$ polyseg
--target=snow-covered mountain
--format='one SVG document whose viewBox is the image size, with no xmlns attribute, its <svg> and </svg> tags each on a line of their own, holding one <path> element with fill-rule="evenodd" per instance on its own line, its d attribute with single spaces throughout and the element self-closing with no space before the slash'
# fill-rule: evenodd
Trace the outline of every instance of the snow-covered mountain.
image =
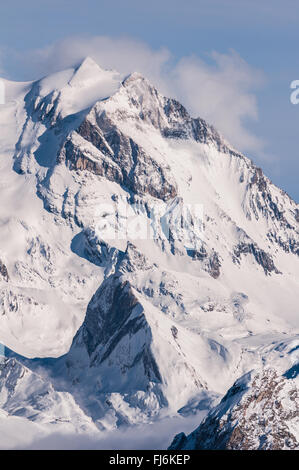
<svg viewBox="0 0 299 470">
<path fill-rule="evenodd" d="M 299 207 L 286 193 L 275 186 L 252 161 L 231 147 L 214 128 L 199 118 L 193 119 L 181 104 L 160 94 L 148 80 L 136 72 L 126 78 L 114 71 L 103 70 L 88 57 L 78 66 L 30 83 L 5 82 L 6 104 L 0 106 L 1 203 L 0 218 L 0 342 L 14 352 L 0 370 L 1 404 L 3 411 L 50 425 L 67 421 L 78 430 L 111 430 L 121 425 L 149 423 L 166 416 L 186 415 L 204 409 L 208 412 L 239 377 L 255 369 L 262 370 L 270 365 L 279 376 L 293 370 L 292 381 L 296 383 L 299 337 L 298 305 L 299 261 Z M 23 390 L 21 398 L 9 377 Z M 40 399 L 43 389 L 50 397 Z"/>
</svg>

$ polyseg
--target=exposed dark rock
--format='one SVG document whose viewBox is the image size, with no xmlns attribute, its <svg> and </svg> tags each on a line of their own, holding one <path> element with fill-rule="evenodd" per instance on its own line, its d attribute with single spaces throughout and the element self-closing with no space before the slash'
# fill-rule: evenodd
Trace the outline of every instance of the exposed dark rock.
<svg viewBox="0 0 299 470">
<path fill-rule="evenodd" d="M 208 124 L 204 119 L 198 118 L 195 119 L 191 117 L 187 111 L 178 101 L 171 99 L 166 99 L 164 110 L 169 122 L 169 127 L 161 127 L 160 129 L 163 136 L 169 138 L 183 139 L 192 138 L 198 142 L 206 144 L 213 144 L 219 151 L 239 157 L 242 155 L 236 152 L 227 145 L 224 140 L 214 127 Z"/>
<path fill-rule="evenodd" d="M 193 449 L 202 450 L 212 449 L 217 450 L 276 450 L 299 449 L 299 443 L 292 431 L 298 424 L 299 414 L 299 393 L 295 383 L 277 375 L 276 371 L 267 369 L 259 373 L 247 374 L 237 381 L 217 406 L 211 411 L 203 422 L 194 432 L 187 436 L 183 433 L 178 434 L 174 439 L 169 449 L 176 450 L 189 450 Z M 289 403 L 287 397 L 292 401 Z"/>
<path fill-rule="evenodd" d="M 133 309 L 138 303 L 137 299 L 134 295 L 128 282 L 126 281 L 122 282 L 119 275 L 114 275 L 106 279 L 90 301 L 83 326 L 83 340 L 90 356 L 99 344 L 106 344 L 115 333 L 119 333 L 131 314 Z"/>
<path fill-rule="evenodd" d="M 194 260 L 198 260 L 202 261 L 207 258 L 208 254 L 205 248 L 203 246 L 198 250 L 192 249 L 188 249 L 187 251 L 188 255 L 192 257 Z"/>
<path fill-rule="evenodd" d="M 129 242 L 128 241 L 126 251 L 118 266 L 118 270 L 122 272 L 126 272 L 143 271 L 150 270 L 158 266 L 149 262 L 149 261 L 136 247 L 133 243 Z"/>
<path fill-rule="evenodd" d="M 0 275 L 7 283 L 9 279 L 8 271 L 7 268 L 4 263 L 0 260 Z"/>
<path fill-rule="evenodd" d="M 263 191 L 266 190 L 267 186 L 267 183 L 261 168 L 257 167 L 255 167 L 255 171 L 253 176 L 251 180 L 251 185 L 257 185 L 259 191 Z"/>
<path fill-rule="evenodd" d="M 299 241 L 295 240 L 295 238 L 291 237 L 289 239 L 285 239 L 283 240 L 280 235 L 273 231 L 272 231 L 267 234 L 268 239 L 273 243 L 274 242 L 280 246 L 285 252 L 290 253 L 297 254 L 295 255 L 299 256 Z"/>
<path fill-rule="evenodd" d="M 81 150 L 79 146 L 75 145 L 71 139 L 68 139 L 65 144 L 63 152 L 65 156 L 65 160 L 71 170 L 79 170 L 81 171 L 86 170 L 100 176 L 104 176 L 111 181 L 115 181 L 119 184 L 123 184 L 123 176 L 121 171 L 118 166 L 113 163 L 103 156 L 102 160 L 95 161 L 92 157 L 88 152 Z"/>
<path fill-rule="evenodd" d="M 200 249 L 187 249 L 187 253 L 194 261 L 198 261 L 202 262 L 202 266 L 204 270 L 210 274 L 214 279 L 218 278 L 220 276 L 220 272 L 221 262 L 218 254 L 213 248 L 209 253 L 204 246 L 201 246 Z"/>
<path fill-rule="evenodd" d="M 284 228 L 292 229 L 293 227 L 289 223 L 285 217 L 283 209 L 279 209 L 277 201 L 274 200 L 270 188 L 269 183 L 266 178 L 261 169 L 252 164 L 252 166 L 254 173 L 249 184 L 249 189 L 256 185 L 258 189 L 258 193 L 252 196 L 250 203 L 251 208 L 254 213 L 257 220 L 259 219 L 259 213 L 264 217 L 279 221 Z"/>
<path fill-rule="evenodd" d="M 171 331 L 174 339 L 177 339 L 178 337 L 178 329 L 176 328 L 177 327 L 173 325 L 171 328 Z"/>
<path fill-rule="evenodd" d="M 284 376 L 289 379 L 293 379 L 297 377 L 299 374 L 299 363 L 298 363 L 294 365 L 284 373 Z"/>
<path fill-rule="evenodd" d="M 106 114 L 104 112 L 96 116 L 97 121 L 94 125 L 87 119 L 82 123 L 78 129 L 78 133 L 85 139 L 96 147 L 106 158 L 98 164 L 93 162 L 85 162 L 86 156 L 79 153 L 73 155 L 73 148 L 66 149 L 66 154 L 67 160 L 74 161 L 74 169 L 86 169 L 118 183 L 137 194 L 142 194 L 147 193 L 156 198 L 161 199 L 166 201 L 173 198 L 177 195 L 177 189 L 172 177 L 169 169 L 162 167 L 135 142 L 120 131 Z M 109 166 L 109 159 L 111 162 Z"/>
<path fill-rule="evenodd" d="M 74 253 L 83 258 L 98 266 L 102 266 L 107 268 L 116 263 L 123 257 L 124 253 L 109 244 L 105 241 L 99 238 L 96 232 L 92 228 L 87 228 L 75 236 L 72 241 L 71 248 Z"/>
<path fill-rule="evenodd" d="M 162 383 L 162 378 L 157 364 L 149 347 L 145 347 L 142 353 L 142 358 L 144 367 L 145 375 L 149 378 L 147 379 L 152 380 L 153 374 L 158 382 Z"/>
<path fill-rule="evenodd" d="M 217 252 L 213 250 L 211 255 L 209 256 L 208 261 L 208 269 L 207 269 L 210 275 L 215 279 L 217 279 L 218 278 L 220 274 L 220 270 L 221 264 L 218 253 Z"/>
<path fill-rule="evenodd" d="M 255 243 L 251 242 L 247 243 L 243 242 L 237 245 L 234 250 L 234 254 L 233 258 L 234 262 L 240 262 L 241 253 L 246 255 L 249 254 L 253 255 L 257 263 L 263 268 L 266 275 L 270 274 L 271 272 L 280 273 L 275 266 L 272 257 L 267 253 L 263 250 L 258 247 Z"/>
<path fill-rule="evenodd" d="M 113 152 L 105 138 L 103 133 L 99 127 L 95 124 L 93 124 L 86 118 L 81 124 L 77 130 L 78 134 L 91 143 L 105 155 L 113 158 Z"/>
</svg>

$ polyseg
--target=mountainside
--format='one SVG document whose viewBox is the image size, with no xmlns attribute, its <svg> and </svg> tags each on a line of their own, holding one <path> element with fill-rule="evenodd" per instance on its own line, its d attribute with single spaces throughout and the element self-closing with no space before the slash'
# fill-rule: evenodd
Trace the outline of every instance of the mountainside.
<svg viewBox="0 0 299 470">
<path fill-rule="evenodd" d="M 169 449 L 200 450 L 208 449 L 251 450 L 299 450 L 299 404 L 298 387 L 293 380 L 277 375 L 276 370 L 267 369 L 256 373 L 248 373 L 236 382 L 229 390 L 218 406 L 213 409 L 201 425 L 187 437 L 184 433 L 178 434 Z"/>
<path fill-rule="evenodd" d="M 61 422 L 71 430 L 92 431 L 97 430 L 90 418 L 88 419 L 81 409 L 78 407 L 73 398 L 69 393 L 55 391 L 50 383 L 44 380 L 39 376 L 20 364 L 14 359 L 7 359 L 4 363 L 0 364 L 0 396 L 1 408 L 11 416 L 15 416 L 24 417 L 35 422 L 50 424 L 58 426 Z"/>
<path fill-rule="evenodd" d="M 1 407 L 7 413 L 20 415 L 50 426 L 53 421 L 66 420 L 77 430 L 104 431 L 121 426 L 152 422 L 166 416 L 186 416 L 201 410 L 209 411 L 240 377 L 252 370 L 262 370 L 270 365 L 282 379 L 286 392 L 296 383 L 299 337 L 298 307 L 299 259 L 299 207 L 286 193 L 275 186 L 251 160 L 231 147 L 215 129 L 200 118 L 192 118 L 181 104 L 160 94 L 148 80 L 137 73 L 124 77 L 114 71 L 105 71 L 88 57 L 78 66 L 30 83 L 6 82 L 6 105 L 0 105 L 1 138 L 0 209 L 0 342 L 13 351 L 6 367 L 0 367 Z M 217 434 L 224 397 L 210 424 Z M 22 398 L 6 384 L 11 375 L 22 389 Z M 262 446 L 252 437 L 250 448 L 268 448 L 268 437 Z M 234 406 L 230 402 L 229 427 L 237 418 Z M 40 387 L 47 389 L 48 400 L 40 399 Z M 227 429 L 224 446 L 229 447 L 231 427 Z M 255 386 L 249 383 L 244 400 Z M 30 376 L 30 385 L 21 376 Z M 208 440 L 206 446 L 219 445 Z"/>
</svg>

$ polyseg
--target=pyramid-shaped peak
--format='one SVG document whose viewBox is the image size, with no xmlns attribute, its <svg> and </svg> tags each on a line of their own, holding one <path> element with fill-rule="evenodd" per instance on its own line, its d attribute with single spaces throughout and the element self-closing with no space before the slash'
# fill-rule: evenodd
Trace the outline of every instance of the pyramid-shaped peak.
<svg viewBox="0 0 299 470">
<path fill-rule="evenodd" d="M 71 85 L 76 85 L 82 82 L 88 81 L 99 77 L 106 74 L 111 74 L 111 72 L 105 70 L 100 67 L 95 60 L 90 57 L 86 57 L 77 67 L 75 67 L 74 73 L 69 83 Z"/>
<path fill-rule="evenodd" d="M 84 58 L 76 68 L 77 72 L 79 70 L 93 68 L 102 70 L 101 68 L 95 60 L 89 56 L 88 56 Z"/>
</svg>

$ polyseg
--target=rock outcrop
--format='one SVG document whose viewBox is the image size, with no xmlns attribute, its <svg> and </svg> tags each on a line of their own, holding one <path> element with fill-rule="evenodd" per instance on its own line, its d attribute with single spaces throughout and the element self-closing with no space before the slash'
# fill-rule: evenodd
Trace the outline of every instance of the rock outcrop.
<svg viewBox="0 0 299 470">
<path fill-rule="evenodd" d="M 192 433 L 188 436 L 182 433 L 177 435 L 169 449 L 190 449 L 265 450 L 299 450 L 299 393 L 298 384 L 293 380 L 280 375 L 273 369 L 265 369 L 258 372 L 254 371 L 245 375 L 234 384 L 221 401 L 208 415 L 201 425 Z"/>
</svg>

